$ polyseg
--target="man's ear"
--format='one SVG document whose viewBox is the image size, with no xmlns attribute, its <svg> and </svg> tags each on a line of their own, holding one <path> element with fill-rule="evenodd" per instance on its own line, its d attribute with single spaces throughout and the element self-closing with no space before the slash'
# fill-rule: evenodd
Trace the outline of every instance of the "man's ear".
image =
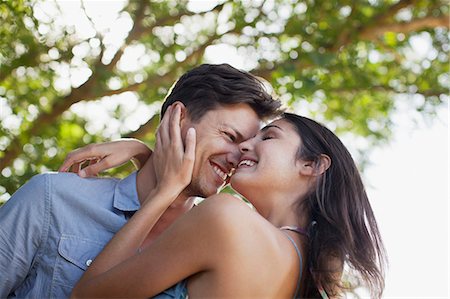
<svg viewBox="0 0 450 299">
<path fill-rule="evenodd" d="M 188 112 L 185 106 L 182 102 L 178 101 L 177 101 L 172 104 L 172 105 L 181 107 L 180 123 L 180 127 L 182 136 L 186 136 L 187 131 L 192 125 L 190 117 Z"/>
<path fill-rule="evenodd" d="M 328 155 L 322 154 L 321 154 L 318 161 L 309 161 L 299 160 L 300 166 L 300 174 L 307 176 L 318 176 L 323 174 L 331 165 L 331 159 Z"/>
<path fill-rule="evenodd" d="M 172 104 L 174 108 L 175 107 L 177 106 L 181 108 L 181 112 L 180 121 L 182 121 L 187 115 L 187 110 L 185 106 L 182 102 L 178 101 L 177 101 Z"/>
</svg>

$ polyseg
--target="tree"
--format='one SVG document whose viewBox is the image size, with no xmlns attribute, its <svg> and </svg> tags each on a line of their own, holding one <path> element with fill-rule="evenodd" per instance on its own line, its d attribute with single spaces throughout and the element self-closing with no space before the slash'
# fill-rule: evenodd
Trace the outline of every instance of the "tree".
<svg viewBox="0 0 450 299">
<path fill-rule="evenodd" d="M 449 8 L 445 1 L 428 0 L 372 1 L 300 1 L 292 0 L 203 2 L 202 11 L 194 11 L 193 4 L 185 1 L 128 1 L 117 9 L 110 9 L 108 4 L 81 2 L 62 3 L 45 1 L 23 0 L 19 1 L 7 0 L 0 3 L 0 38 L 3 44 L 0 51 L 0 198 L 6 199 L 35 173 L 58 168 L 68 151 L 85 144 L 124 136 L 141 138 L 151 145 L 158 120 L 159 105 L 173 82 L 185 71 L 208 60 L 220 47 L 243 58 L 245 69 L 270 81 L 274 90 L 288 106 L 325 122 L 339 134 L 350 133 L 364 138 L 371 145 L 389 138 L 390 117 L 400 96 L 407 95 L 411 106 L 427 115 L 433 114 L 437 107 L 448 102 Z M 103 10 L 107 10 L 115 19 L 110 28 L 102 26 Z M 67 9 L 84 24 L 71 23 Z M 411 54 L 421 45 L 427 48 L 421 56 Z M 107 116 L 104 122 L 90 111 Z"/>
</svg>

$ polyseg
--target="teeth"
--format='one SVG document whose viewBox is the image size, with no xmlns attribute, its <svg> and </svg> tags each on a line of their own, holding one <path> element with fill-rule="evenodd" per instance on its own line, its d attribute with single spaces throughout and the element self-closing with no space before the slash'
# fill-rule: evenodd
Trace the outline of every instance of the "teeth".
<svg viewBox="0 0 450 299">
<path fill-rule="evenodd" d="M 214 171 L 225 181 L 227 178 L 227 174 L 222 171 L 219 167 L 215 166 L 213 166 Z"/>
<path fill-rule="evenodd" d="M 256 163 L 254 161 L 248 160 L 243 160 L 239 163 L 238 167 L 243 166 L 243 165 L 250 166 L 250 167 L 255 165 Z"/>
</svg>

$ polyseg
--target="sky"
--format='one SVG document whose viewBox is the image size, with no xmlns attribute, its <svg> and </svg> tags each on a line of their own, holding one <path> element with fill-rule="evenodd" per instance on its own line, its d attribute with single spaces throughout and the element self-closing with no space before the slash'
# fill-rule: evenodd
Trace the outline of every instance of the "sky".
<svg viewBox="0 0 450 299">
<path fill-rule="evenodd" d="M 394 127 L 393 137 L 388 143 L 373 150 L 370 157 L 371 163 L 364 172 L 364 178 L 371 203 L 375 213 L 387 251 L 389 260 L 384 298 L 449 298 L 449 275 L 448 271 L 449 253 L 449 170 L 448 166 L 449 158 L 448 106 L 441 107 L 436 117 L 426 118 L 409 108 L 408 101 L 413 99 L 404 98 L 398 101 L 397 110 L 393 117 Z M 229 63 L 238 68 L 248 68 L 247 62 L 228 46 L 218 45 L 207 49 L 205 56 L 208 63 Z M 73 22 L 81 36 L 93 34 L 89 28 L 89 24 L 85 18 L 77 18 L 73 10 L 80 6 L 73 1 L 60 2 L 60 6 L 68 13 L 63 22 Z M 124 19 L 119 22 L 115 21 L 110 39 L 122 40 L 121 32 L 131 25 Z M 108 28 L 114 19 L 109 16 L 107 9 L 103 8 L 97 11 L 101 16 L 102 23 L 97 24 L 102 28 Z M 415 55 L 423 55 L 428 52 L 419 39 Z M 127 94 L 122 101 L 136 104 L 137 100 L 133 94 Z M 66 80 L 60 80 L 62 87 L 71 83 Z M 45 12 L 49 13 L 50 9 L 46 7 Z M 93 111 L 92 106 L 85 110 Z M 123 64 L 132 66 L 133 62 Z M 98 119 L 100 114 L 94 113 Z M 89 9 L 89 3 L 85 6 Z"/>
<path fill-rule="evenodd" d="M 449 298 L 449 275 L 448 271 L 449 253 L 449 192 L 448 186 L 449 178 L 449 156 L 448 107 L 442 107 L 437 116 L 430 124 L 418 116 L 418 124 L 413 124 L 414 112 L 405 110 L 398 113 L 395 117 L 394 137 L 388 144 L 375 150 L 371 156 L 372 165 L 366 171 L 365 178 L 372 186 L 367 189 L 386 247 L 390 264 L 387 273 L 385 298 Z"/>
</svg>

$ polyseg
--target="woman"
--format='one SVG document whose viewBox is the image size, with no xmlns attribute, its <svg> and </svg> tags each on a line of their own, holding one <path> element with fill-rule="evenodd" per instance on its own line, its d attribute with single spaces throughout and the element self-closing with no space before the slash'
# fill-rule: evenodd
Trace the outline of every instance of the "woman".
<svg viewBox="0 0 450 299">
<path fill-rule="evenodd" d="M 189 182 L 194 158 L 195 135 L 192 129 L 186 137 L 186 149 L 183 148 L 176 114 L 163 118 L 154 154 L 173 152 L 168 159 L 159 164 L 160 179 L 158 188 L 131 219 L 115 236 L 91 265 L 73 290 L 73 297 L 152 297 L 169 288 L 168 293 L 177 298 L 189 297 L 277 298 L 338 296 L 344 289 L 340 282 L 344 264 L 355 270 L 368 285 L 373 297 L 380 297 L 384 286 L 383 273 L 384 251 L 378 228 L 358 171 L 347 149 L 333 133 L 321 125 L 307 118 L 287 113 L 261 130 L 255 137 L 240 144 L 241 159 L 231 179 L 231 186 L 251 203 L 256 210 L 250 209 L 246 203 L 229 194 L 219 194 L 212 196 L 178 220 L 148 247 L 141 250 L 141 244 L 160 214 Z M 175 175 L 186 179 L 171 179 Z"/>
</svg>

